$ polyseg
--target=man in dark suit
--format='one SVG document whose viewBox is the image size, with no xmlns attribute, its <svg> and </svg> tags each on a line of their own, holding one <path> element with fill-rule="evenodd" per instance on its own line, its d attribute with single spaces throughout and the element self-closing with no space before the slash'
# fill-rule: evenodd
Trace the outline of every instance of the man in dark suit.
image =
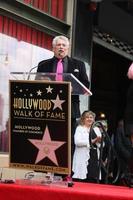
<svg viewBox="0 0 133 200">
<path fill-rule="evenodd" d="M 52 44 L 54 55 L 52 58 L 45 60 L 41 61 L 38 65 L 37 72 L 52 73 L 56 73 L 57 65 L 57 64 L 60 59 L 62 60 L 63 68 L 63 73 L 70 73 L 72 74 L 81 82 L 88 88 L 89 88 L 90 83 L 87 76 L 86 71 L 85 64 L 81 61 L 71 58 L 68 56 L 69 46 L 69 39 L 64 36 L 57 36 L 53 39 Z M 71 115 L 72 121 L 71 120 L 72 126 L 71 124 L 72 130 L 72 156 L 73 154 L 74 142 L 73 138 L 76 126 L 76 118 L 79 118 L 80 116 L 79 100 L 79 96 L 77 95 L 72 95 L 71 106 L 71 111 L 72 111 Z"/>
</svg>

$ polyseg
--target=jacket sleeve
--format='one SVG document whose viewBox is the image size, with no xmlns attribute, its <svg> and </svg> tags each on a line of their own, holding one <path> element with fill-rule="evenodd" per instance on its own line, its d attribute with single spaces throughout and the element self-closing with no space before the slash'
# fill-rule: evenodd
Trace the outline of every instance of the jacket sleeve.
<svg viewBox="0 0 133 200">
<path fill-rule="evenodd" d="M 84 62 L 81 62 L 80 67 L 80 72 L 81 70 L 80 76 L 80 80 L 88 89 L 90 86 L 90 82 L 88 78 L 87 71 L 86 73 L 86 68 Z"/>
</svg>

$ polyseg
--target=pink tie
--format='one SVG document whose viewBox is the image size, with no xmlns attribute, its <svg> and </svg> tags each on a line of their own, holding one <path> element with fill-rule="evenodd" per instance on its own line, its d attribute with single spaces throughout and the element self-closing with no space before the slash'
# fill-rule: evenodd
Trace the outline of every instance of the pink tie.
<svg viewBox="0 0 133 200">
<path fill-rule="evenodd" d="M 58 81 L 62 81 L 63 79 L 62 75 L 63 71 L 63 68 L 62 59 L 60 59 L 57 64 L 56 77 L 57 82 Z"/>
</svg>

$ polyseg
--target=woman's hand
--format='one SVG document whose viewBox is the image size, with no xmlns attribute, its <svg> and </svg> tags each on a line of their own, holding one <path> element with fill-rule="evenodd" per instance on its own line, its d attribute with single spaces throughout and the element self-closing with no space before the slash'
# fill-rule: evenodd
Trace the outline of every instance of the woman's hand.
<svg viewBox="0 0 133 200">
<path fill-rule="evenodd" d="M 100 143 L 102 138 L 99 136 L 98 136 L 94 139 L 92 139 L 92 144 L 99 143 Z"/>
</svg>

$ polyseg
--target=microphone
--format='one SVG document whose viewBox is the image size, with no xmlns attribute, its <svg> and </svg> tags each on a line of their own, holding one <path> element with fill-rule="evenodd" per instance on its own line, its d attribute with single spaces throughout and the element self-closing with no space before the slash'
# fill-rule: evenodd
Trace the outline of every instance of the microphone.
<svg viewBox="0 0 133 200">
<path fill-rule="evenodd" d="M 34 69 L 38 67 L 38 65 L 33 67 L 32 67 L 28 73 L 28 77 L 27 80 L 31 79 L 30 78 L 30 74 Z"/>
</svg>

